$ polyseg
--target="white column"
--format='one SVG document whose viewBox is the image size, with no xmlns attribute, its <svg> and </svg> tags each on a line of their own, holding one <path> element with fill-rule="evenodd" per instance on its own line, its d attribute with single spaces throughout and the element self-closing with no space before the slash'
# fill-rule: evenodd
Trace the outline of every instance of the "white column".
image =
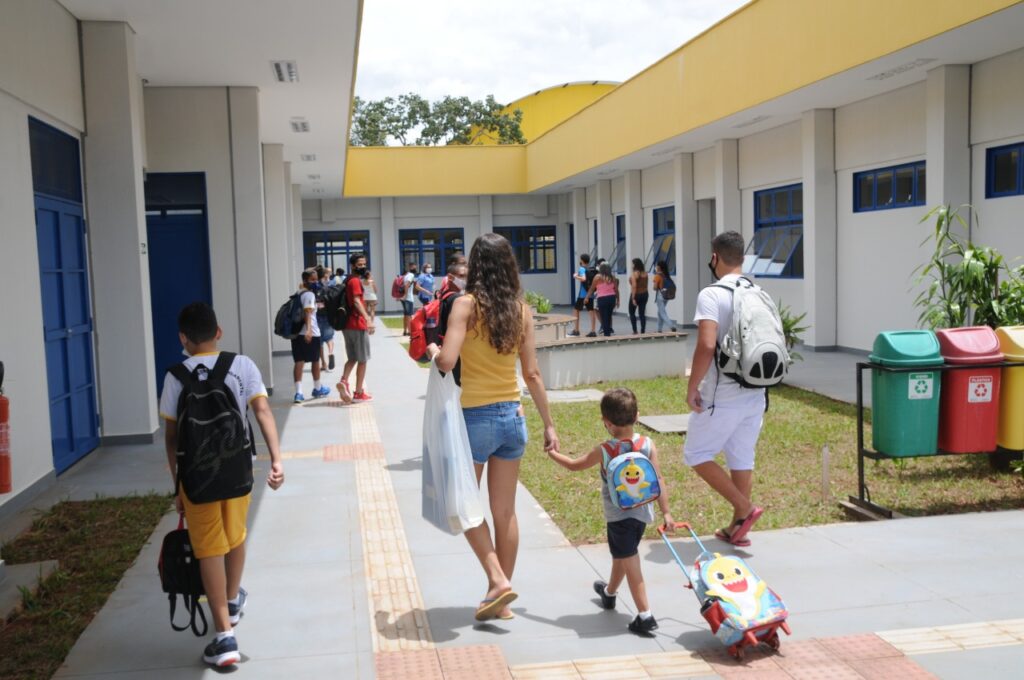
<svg viewBox="0 0 1024 680">
<path fill-rule="evenodd" d="M 626 227 L 626 243 L 627 271 L 632 271 L 631 259 L 638 257 L 642 259 L 646 256 L 646 245 L 644 241 L 641 170 L 630 170 L 625 173 L 624 184 L 624 200 Z"/>
<path fill-rule="evenodd" d="M 836 344 L 836 316 L 837 294 L 836 251 L 837 234 L 835 157 L 834 150 L 834 112 L 830 109 L 817 109 L 802 113 L 802 153 L 804 229 L 803 236 L 804 277 L 803 284 L 808 330 L 804 337 L 806 345 L 822 349 L 833 349 Z"/>
<path fill-rule="evenodd" d="M 611 180 L 600 180 L 596 183 L 597 201 L 598 241 L 598 256 L 608 258 L 616 245 L 614 223 L 614 217 L 611 211 Z"/>
<path fill-rule="evenodd" d="M 926 147 L 927 197 L 929 206 L 944 203 L 956 207 L 970 202 L 970 172 L 971 168 L 969 132 L 970 112 L 970 65 L 946 65 L 928 71 L 926 85 Z"/>
<path fill-rule="evenodd" d="M 716 234 L 732 230 L 742 233 L 741 222 L 741 196 L 739 188 L 738 169 L 738 144 L 736 139 L 722 139 L 715 142 L 715 205 L 716 209 L 715 230 Z"/>
<path fill-rule="evenodd" d="M 682 153 L 673 157 L 676 261 L 677 272 L 676 281 L 678 288 L 676 299 L 670 303 L 670 308 L 675 305 L 675 318 L 683 324 L 689 323 L 695 312 L 696 298 L 699 291 L 699 252 L 697 204 L 694 199 L 693 178 L 693 153 Z"/>
<path fill-rule="evenodd" d="M 267 260 L 268 253 L 263 188 L 263 172 L 262 149 L 259 136 L 259 93 L 256 87 L 229 87 L 230 138 L 236 258 L 237 265 L 240 334 L 239 349 L 256 363 L 268 387 L 272 387 L 271 343 L 272 327 L 269 279 Z"/>
<path fill-rule="evenodd" d="M 483 196 L 478 196 L 479 204 L 479 229 L 477 235 L 466 234 L 466 255 L 476 237 L 493 231 L 494 225 L 493 197 L 489 195 Z"/>
<path fill-rule="evenodd" d="M 376 277 L 378 288 L 379 307 L 387 311 L 395 311 L 401 307 L 400 303 L 390 297 L 391 283 L 398 274 L 405 273 L 405 264 L 400 257 L 398 241 L 398 235 L 395 223 L 394 198 L 390 197 L 380 198 L 381 236 L 384 266 L 382 270 L 383 274 Z"/>
<path fill-rule="evenodd" d="M 286 186 L 284 175 L 283 144 L 263 144 L 264 205 L 267 237 L 267 263 L 270 294 L 270 306 L 272 315 L 276 313 L 277 307 L 284 303 L 294 289 L 288 256 L 290 250 L 287 205 L 286 197 L 290 192 L 290 187 Z M 273 334 L 271 345 L 273 352 L 288 352 L 290 347 L 287 340 Z"/>
<path fill-rule="evenodd" d="M 291 220 L 290 224 L 291 230 L 293 261 L 293 286 L 297 289 L 301 279 L 301 272 L 305 269 L 303 245 L 303 212 L 301 190 L 301 184 L 291 184 Z"/>
<path fill-rule="evenodd" d="M 135 65 L 134 31 L 124 22 L 82 22 L 82 67 L 88 132 L 84 143 L 85 179 L 93 290 L 103 292 L 93 297 L 97 362 L 97 380 L 104 439 L 149 435 L 157 430 L 157 402 L 143 178 L 141 84 Z"/>
</svg>

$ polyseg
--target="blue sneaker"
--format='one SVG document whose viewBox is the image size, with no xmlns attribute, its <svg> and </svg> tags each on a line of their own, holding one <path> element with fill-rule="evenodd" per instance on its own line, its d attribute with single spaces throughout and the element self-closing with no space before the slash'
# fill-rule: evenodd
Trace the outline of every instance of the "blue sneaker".
<svg viewBox="0 0 1024 680">
<path fill-rule="evenodd" d="M 293 403 L 301 403 L 305 401 L 305 399 L 302 393 L 301 392 L 297 392 L 294 396 Z"/>
<path fill-rule="evenodd" d="M 219 667 L 225 667 L 237 664 L 240 660 L 240 656 L 236 639 L 232 636 L 223 638 L 219 642 L 216 638 L 204 648 L 203 660 L 207 663 Z"/>
<path fill-rule="evenodd" d="M 237 625 L 242 617 L 242 611 L 246 605 L 247 597 L 247 591 L 243 588 L 239 587 L 238 604 L 234 604 L 229 601 L 228 604 L 229 620 L 232 625 L 233 626 Z"/>
<path fill-rule="evenodd" d="M 312 391 L 312 395 L 314 399 L 328 396 L 330 393 L 330 388 L 326 386 L 322 386 L 322 387 L 318 389 L 316 388 Z"/>
</svg>

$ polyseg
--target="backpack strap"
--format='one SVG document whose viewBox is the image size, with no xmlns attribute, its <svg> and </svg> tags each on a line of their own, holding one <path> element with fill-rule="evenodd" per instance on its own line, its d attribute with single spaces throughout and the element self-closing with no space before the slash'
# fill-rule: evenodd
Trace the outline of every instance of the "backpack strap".
<svg viewBox="0 0 1024 680">
<path fill-rule="evenodd" d="M 190 372 L 184 363 L 178 363 L 168 368 L 167 371 L 181 383 L 183 388 L 192 384 L 195 379 L 191 371 Z"/>
<path fill-rule="evenodd" d="M 231 352 L 220 352 L 216 362 L 212 370 L 208 376 L 207 380 L 219 383 L 223 383 L 234 360 L 237 355 Z"/>
</svg>

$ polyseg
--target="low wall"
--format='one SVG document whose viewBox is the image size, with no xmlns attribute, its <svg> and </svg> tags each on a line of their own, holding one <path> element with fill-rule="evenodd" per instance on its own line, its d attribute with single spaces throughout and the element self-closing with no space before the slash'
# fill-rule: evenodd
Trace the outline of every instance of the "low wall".
<svg viewBox="0 0 1024 680">
<path fill-rule="evenodd" d="M 547 389 L 559 389 L 591 383 L 653 378 L 668 375 L 684 375 L 689 358 L 686 354 L 686 333 L 663 333 L 591 339 L 569 339 L 537 343 L 537 359 Z"/>
</svg>

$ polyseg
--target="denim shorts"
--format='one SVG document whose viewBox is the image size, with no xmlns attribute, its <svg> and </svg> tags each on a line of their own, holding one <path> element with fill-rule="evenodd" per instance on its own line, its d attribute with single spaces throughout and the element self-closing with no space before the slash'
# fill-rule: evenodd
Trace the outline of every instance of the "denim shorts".
<svg viewBox="0 0 1024 680">
<path fill-rule="evenodd" d="M 527 438 L 526 417 L 516 413 L 520 408 L 520 402 L 499 402 L 478 407 L 464 408 L 463 411 L 474 462 L 481 465 L 486 463 L 491 456 L 507 460 L 516 460 L 524 454 Z"/>
<path fill-rule="evenodd" d="M 412 316 L 414 312 L 413 306 L 413 302 L 409 300 L 402 299 L 401 302 L 403 309 L 403 316 Z"/>
</svg>

